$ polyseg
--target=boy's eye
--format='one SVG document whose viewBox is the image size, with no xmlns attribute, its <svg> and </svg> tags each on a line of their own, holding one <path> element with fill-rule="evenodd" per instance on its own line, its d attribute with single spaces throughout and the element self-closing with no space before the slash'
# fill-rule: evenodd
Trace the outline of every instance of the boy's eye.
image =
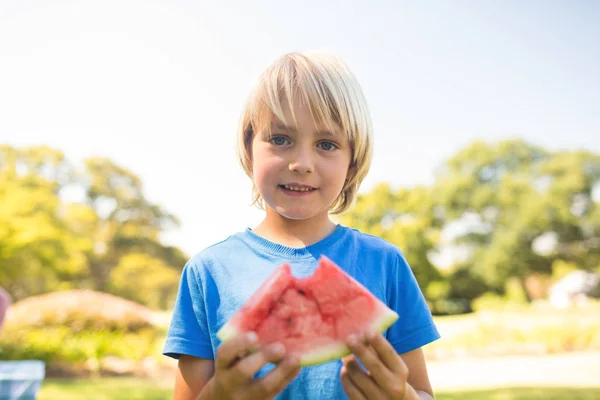
<svg viewBox="0 0 600 400">
<path fill-rule="evenodd" d="M 323 150 L 328 151 L 332 151 L 338 148 L 335 144 L 331 142 L 325 141 L 326 142 L 321 142 L 317 145 Z"/>
<path fill-rule="evenodd" d="M 277 146 L 281 146 L 289 144 L 289 140 L 287 138 L 280 136 L 274 136 L 276 137 L 271 137 L 269 140 L 271 143 Z"/>
</svg>

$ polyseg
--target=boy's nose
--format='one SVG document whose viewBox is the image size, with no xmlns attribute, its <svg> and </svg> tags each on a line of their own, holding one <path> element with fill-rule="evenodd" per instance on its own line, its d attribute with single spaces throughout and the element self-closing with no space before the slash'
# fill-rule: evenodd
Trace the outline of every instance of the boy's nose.
<svg viewBox="0 0 600 400">
<path fill-rule="evenodd" d="M 314 162 L 312 158 L 312 154 L 308 151 L 298 151 L 294 156 L 290 163 L 289 168 L 292 172 L 307 173 L 314 171 Z"/>
</svg>

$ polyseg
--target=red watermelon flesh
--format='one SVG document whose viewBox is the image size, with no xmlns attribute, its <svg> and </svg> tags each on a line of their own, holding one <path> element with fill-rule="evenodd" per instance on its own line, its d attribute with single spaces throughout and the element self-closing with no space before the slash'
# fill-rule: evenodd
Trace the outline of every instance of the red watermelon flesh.
<svg viewBox="0 0 600 400">
<path fill-rule="evenodd" d="M 282 343 L 289 353 L 296 354 L 304 366 L 318 364 L 342 357 L 350 353 L 344 342 L 352 334 L 362 334 L 369 328 L 381 333 L 397 320 L 398 315 L 327 257 L 323 256 L 312 276 L 300 280 L 292 276 L 290 266 L 285 264 L 277 269 L 219 331 L 217 335 L 223 342 L 246 332 L 253 331 L 257 333 L 261 346 L 276 342 Z"/>
</svg>

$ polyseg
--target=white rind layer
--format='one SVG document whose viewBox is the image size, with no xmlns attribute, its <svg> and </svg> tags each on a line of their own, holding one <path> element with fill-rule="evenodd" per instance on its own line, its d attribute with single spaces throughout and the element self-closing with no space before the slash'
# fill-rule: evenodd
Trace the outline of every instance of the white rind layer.
<svg viewBox="0 0 600 400">
<path fill-rule="evenodd" d="M 223 342 L 225 342 L 239 335 L 240 333 L 237 329 L 233 327 L 231 323 L 227 322 L 217 333 L 217 337 Z"/>
<path fill-rule="evenodd" d="M 338 359 L 350 354 L 349 348 L 342 342 L 336 342 L 323 346 L 320 348 L 305 354 L 301 355 L 300 362 L 302 366 L 309 366 L 323 363 Z M 381 334 L 398 319 L 398 314 L 392 310 L 386 307 L 386 311 L 378 318 L 371 323 L 370 328 Z"/>
</svg>

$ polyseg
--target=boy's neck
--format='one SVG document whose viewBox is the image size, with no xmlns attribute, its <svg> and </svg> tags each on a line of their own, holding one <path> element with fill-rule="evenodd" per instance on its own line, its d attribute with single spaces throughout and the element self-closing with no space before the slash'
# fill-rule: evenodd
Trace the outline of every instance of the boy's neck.
<svg viewBox="0 0 600 400">
<path fill-rule="evenodd" d="M 309 220 L 293 220 L 285 218 L 273 211 L 267 211 L 265 219 L 253 230 L 254 233 L 268 240 L 288 247 L 299 248 L 308 246 L 318 242 L 328 236 L 335 230 L 336 226 L 329 218 L 327 214 L 323 216 L 318 216 Z"/>
</svg>

